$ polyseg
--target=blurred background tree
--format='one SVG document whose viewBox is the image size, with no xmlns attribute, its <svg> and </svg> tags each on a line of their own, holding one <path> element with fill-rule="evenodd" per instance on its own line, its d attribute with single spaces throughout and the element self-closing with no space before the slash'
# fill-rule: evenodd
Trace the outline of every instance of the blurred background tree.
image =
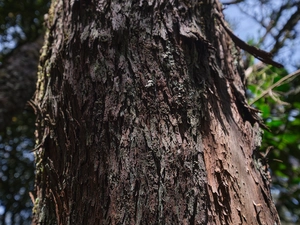
<svg viewBox="0 0 300 225">
<path fill-rule="evenodd" d="M 31 220 L 31 212 L 33 204 L 32 203 L 29 196 L 29 192 L 33 190 L 34 182 L 34 160 L 31 151 L 34 147 L 34 141 L 33 137 L 34 127 L 34 117 L 31 112 L 25 111 L 13 118 L 13 122 L 6 128 L 6 132 L 2 132 L 0 138 L 0 153 L 1 157 L 0 164 L 0 197 L 1 195 L 0 204 L 0 217 L 1 219 L 0 224 L 30 224 Z"/>
<path fill-rule="evenodd" d="M 34 186 L 34 158 L 31 151 L 34 147 L 34 123 L 35 119 L 33 111 L 26 105 L 27 101 L 32 97 L 35 89 L 36 74 L 39 56 L 39 51 L 43 42 L 42 38 L 44 30 L 43 25 L 43 16 L 47 12 L 49 5 L 49 1 L 41 0 L 26 0 L 22 1 L 0 0 L 0 225 L 11 224 L 15 225 L 24 224 L 31 224 L 31 211 L 33 205 L 29 195 Z"/>
<path fill-rule="evenodd" d="M 40 0 L 26 0 L 22 1 L 0 0 L 0 30 L 1 56 L 0 61 L 2 62 L 4 56 L 5 56 L 15 48 L 27 42 L 31 42 L 36 40 L 38 36 L 42 34 L 44 30 L 43 26 L 44 16 L 47 13 L 50 1 Z"/>
<path fill-rule="evenodd" d="M 300 90 L 298 72 L 290 75 L 290 79 L 283 80 L 288 74 L 298 70 L 300 66 L 300 39 L 299 34 L 300 0 L 283 0 L 279 1 L 267 0 L 221 0 L 227 20 L 239 37 L 245 31 L 237 29 L 243 24 L 247 23 L 256 28 L 245 40 L 251 44 L 273 53 L 276 60 L 283 64 L 285 68 L 279 69 L 261 63 L 245 52 L 241 52 L 244 63 L 247 92 L 250 104 L 260 110 L 262 118 L 271 131 L 264 131 L 261 153 L 269 163 L 273 181 L 272 188 L 273 196 L 283 224 L 299 224 L 300 220 L 300 169 L 299 165 L 300 153 L 300 104 L 299 100 Z M 43 42 L 43 19 L 49 7 L 49 0 L 25 0 L 20 2 L 8 0 L 0 0 L 0 197 L 0 224 L 30 224 L 32 203 L 28 192 L 33 191 L 34 179 L 34 168 L 33 155 L 31 151 L 34 147 L 34 114 L 31 108 L 26 104 L 34 93 L 39 52 Z M 237 17 L 242 15 L 244 19 L 237 22 Z M 233 15 L 232 8 L 236 9 Z"/>
</svg>

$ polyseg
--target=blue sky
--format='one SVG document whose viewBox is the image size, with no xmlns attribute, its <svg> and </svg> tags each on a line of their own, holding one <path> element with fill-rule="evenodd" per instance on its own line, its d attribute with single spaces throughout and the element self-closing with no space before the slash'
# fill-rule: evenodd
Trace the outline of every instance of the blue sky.
<svg viewBox="0 0 300 225">
<path fill-rule="evenodd" d="M 258 40 L 258 38 L 262 32 L 261 26 L 253 19 L 246 15 L 242 13 L 238 7 L 234 4 L 226 7 L 224 11 L 223 11 L 225 15 L 225 19 L 228 21 L 236 35 L 243 40 L 246 41 L 250 39 Z M 279 62 L 284 64 L 285 68 L 290 72 L 297 70 L 293 65 L 293 63 L 300 63 L 300 37 L 296 41 L 292 42 L 288 42 L 286 46 L 280 50 L 278 56 L 274 57 L 275 61 L 279 61 Z M 263 50 L 269 51 L 271 46 L 273 46 L 272 39 L 267 37 L 266 41 L 266 45 L 262 46 Z M 282 26 L 286 21 L 283 20 L 289 18 L 290 14 L 293 13 L 293 8 L 283 18 L 281 22 Z M 300 24 L 296 27 L 300 33 Z M 274 1 L 274 5 L 276 2 L 278 3 L 282 1 Z M 255 10 L 254 8 L 249 10 Z"/>
</svg>

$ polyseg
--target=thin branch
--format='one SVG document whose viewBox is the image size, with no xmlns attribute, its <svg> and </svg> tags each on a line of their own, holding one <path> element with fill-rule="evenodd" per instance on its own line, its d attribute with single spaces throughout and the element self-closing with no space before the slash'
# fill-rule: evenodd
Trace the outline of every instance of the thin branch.
<svg viewBox="0 0 300 225">
<path fill-rule="evenodd" d="M 260 99 L 267 95 L 268 94 L 275 88 L 281 85 L 286 81 L 290 79 L 293 79 L 300 75 L 300 69 L 296 71 L 295 72 L 288 75 L 282 78 L 278 81 L 272 85 L 264 91 L 252 101 L 248 104 L 251 105 L 252 105 Z"/>
<path fill-rule="evenodd" d="M 246 51 L 258 59 L 267 64 L 269 64 L 282 69 L 283 65 L 280 64 L 272 60 L 272 54 L 268 52 L 264 51 L 253 46 L 249 45 L 245 42 L 239 38 L 228 28 L 223 19 L 221 15 L 216 11 L 215 13 L 229 36 L 230 36 L 232 40 L 237 46 Z"/>
<path fill-rule="evenodd" d="M 292 31 L 295 26 L 296 26 L 300 19 L 300 6 L 298 6 L 297 10 L 289 19 L 283 27 L 279 32 L 274 38 L 276 42 L 272 50 L 271 51 L 273 54 L 277 52 L 283 45 L 285 41 L 288 37 L 290 31 Z M 283 37 L 281 41 L 280 38 L 282 37 Z"/>
<path fill-rule="evenodd" d="M 223 5 L 230 5 L 240 3 L 244 1 L 245 0 L 234 0 L 236 1 L 226 2 L 222 2 Z"/>
</svg>

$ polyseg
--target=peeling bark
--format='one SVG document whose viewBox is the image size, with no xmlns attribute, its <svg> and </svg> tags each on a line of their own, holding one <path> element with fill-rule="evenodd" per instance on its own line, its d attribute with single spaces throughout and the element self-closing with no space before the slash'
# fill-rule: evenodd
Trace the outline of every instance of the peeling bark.
<svg viewBox="0 0 300 225">
<path fill-rule="evenodd" d="M 41 57 L 35 101 L 37 113 L 36 186 L 36 203 L 33 211 L 35 223 L 46 224 L 240 224 L 280 224 L 279 220 L 270 195 L 269 187 L 254 162 L 253 155 L 260 144 L 260 132 L 256 113 L 246 104 L 244 89 L 237 57 L 232 42 L 214 15 L 215 10 L 220 11 L 218 3 L 209 1 L 170 1 L 166 0 L 148 1 L 70 1 L 56 0 L 52 4 L 49 14 L 48 29 Z"/>
</svg>

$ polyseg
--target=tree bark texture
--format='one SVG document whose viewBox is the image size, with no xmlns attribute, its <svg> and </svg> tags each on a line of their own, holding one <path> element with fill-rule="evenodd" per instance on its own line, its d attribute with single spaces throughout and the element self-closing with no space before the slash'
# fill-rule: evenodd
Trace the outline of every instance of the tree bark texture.
<svg viewBox="0 0 300 225">
<path fill-rule="evenodd" d="M 48 16 L 46 40 L 40 60 L 35 107 L 37 112 L 36 183 L 36 197 L 34 211 L 34 222 L 38 224 L 280 224 L 271 196 L 262 161 L 254 157 L 260 144 L 260 131 L 255 113 L 245 102 L 244 89 L 235 48 L 214 14 L 215 10 L 221 12 L 218 2 L 206 0 L 200 1 L 175 1 L 171 0 L 125 1 L 110 0 L 76 1 L 57 0 L 53 2 Z"/>
</svg>

